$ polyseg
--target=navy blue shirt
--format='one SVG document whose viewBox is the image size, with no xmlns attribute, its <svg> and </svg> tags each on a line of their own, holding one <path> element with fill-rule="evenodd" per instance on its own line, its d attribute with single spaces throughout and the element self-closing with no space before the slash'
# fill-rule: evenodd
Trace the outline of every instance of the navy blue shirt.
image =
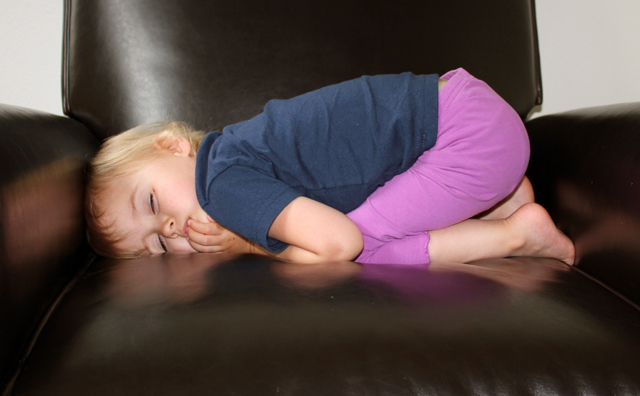
<svg viewBox="0 0 640 396">
<path fill-rule="evenodd" d="M 398 75 L 366 76 L 327 87 L 287 100 L 272 100 L 265 107 L 264 112 L 249 120 L 224 128 L 223 133 L 213 132 L 206 136 L 197 152 L 196 191 L 200 204 L 209 215 L 223 226 L 255 242 L 274 253 L 283 250 L 288 245 L 267 236 L 271 224 L 282 210 L 296 197 L 303 196 L 316 200 L 345 213 L 357 208 L 375 190 L 396 175 L 409 169 L 421 154 L 435 145 L 438 122 L 438 76 L 405 73 Z"/>
</svg>

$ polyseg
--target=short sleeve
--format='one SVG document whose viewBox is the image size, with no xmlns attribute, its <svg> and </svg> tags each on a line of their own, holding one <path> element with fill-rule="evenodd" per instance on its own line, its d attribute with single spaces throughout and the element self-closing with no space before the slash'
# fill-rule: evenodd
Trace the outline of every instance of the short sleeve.
<svg viewBox="0 0 640 396">
<path fill-rule="evenodd" d="M 280 241 L 268 237 L 268 232 L 274 220 L 289 203 L 302 194 L 274 177 L 258 169 L 250 167 L 237 165 L 229 168 L 214 178 L 208 186 L 207 201 L 202 208 L 214 219 L 223 226 L 255 242 L 272 253 L 276 253 L 285 249 L 288 245 Z"/>
</svg>

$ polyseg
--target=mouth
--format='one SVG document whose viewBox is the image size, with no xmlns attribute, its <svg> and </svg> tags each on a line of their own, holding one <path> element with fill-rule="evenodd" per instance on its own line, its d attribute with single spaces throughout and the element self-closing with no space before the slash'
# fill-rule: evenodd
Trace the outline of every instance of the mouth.
<svg viewBox="0 0 640 396">
<path fill-rule="evenodd" d="M 183 237 L 187 237 L 188 225 L 188 223 L 190 219 L 189 217 L 185 222 L 182 228 L 182 235 Z"/>
</svg>

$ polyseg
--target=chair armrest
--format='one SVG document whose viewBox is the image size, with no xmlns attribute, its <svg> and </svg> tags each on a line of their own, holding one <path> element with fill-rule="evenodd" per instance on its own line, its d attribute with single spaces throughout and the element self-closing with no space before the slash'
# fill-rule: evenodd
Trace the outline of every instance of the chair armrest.
<svg viewBox="0 0 640 396">
<path fill-rule="evenodd" d="M 74 258 L 84 242 L 82 204 L 84 162 L 96 151 L 98 141 L 85 126 L 71 119 L 18 107 L 0 104 L 0 266 L 0 316 L 3 322 L 0 333 L 0 380 L 5 384 L 23 354 L 36 328 L 56 297 L 77 271 L 87 256 L 86 250 L 83 259 Z"/>
<path fill-rule="evenodd" d="M 573 240 L 576 246 L 578 268 L 589 274 L 640 305 L 640 188 L 640 102 L 583 109 L 534 119 L 526 124 L 530 136 L 532 153 L 528 174 L 536 190 L 536 200 L 548 209 L 561 229 Z"/>
</svg>

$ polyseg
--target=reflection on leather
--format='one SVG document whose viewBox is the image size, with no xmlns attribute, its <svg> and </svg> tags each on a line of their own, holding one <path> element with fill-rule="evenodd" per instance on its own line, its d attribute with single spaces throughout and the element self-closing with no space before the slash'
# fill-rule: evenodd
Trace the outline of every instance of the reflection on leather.
<svg viewBox="0 0 640 396">
<path fill-rule="evenodd" d="M 22 275 L 12 280 L 21 283 L 13 288 L 27 295 L 31 289 L 39 287 L 39 279 L 44 278 L 52 267 L 51 263 L 61 259 L 75 250 L 83 241 L 82 186 L 82 164 L 80 160 L 63 159 L 31 172 L 4 187 L 0 191 L 2 203 L 2 241 L 0 245 L 3 251 L 1 256 L 8 271 Z"/>
<path fill-rule="evenodd" d="M 251 290 L 259 294 L 259 290 L 291 290 L 291 294 L 325 293 L 329 290 L 350 289 L 354 283 L 367 290 L 394 295 L 395 300 L 417 304 L 436 301 L 456 304 L 499 297 L 507 289 L 537 291 L 558 280 L 559 275 L 571 269 L 560 261 L 523 258 L 484 260 L 472 264 L 434 263 L 429 266 L 363 265 L 351 262 L 340 262 L 316 264 L 298 264 L 274 261 L 258 256 L 238 256 L 226 254 L 193 253 L 159 255 L 132 260 L 104 260 L 100 268 L 106 269 L 109 280 L 106 286 L 108 299 L 119 306 L 131 308 L 162 304 L 175 306 L 193 303 L 215 296 L 230 295 Z"/>
</svg>

